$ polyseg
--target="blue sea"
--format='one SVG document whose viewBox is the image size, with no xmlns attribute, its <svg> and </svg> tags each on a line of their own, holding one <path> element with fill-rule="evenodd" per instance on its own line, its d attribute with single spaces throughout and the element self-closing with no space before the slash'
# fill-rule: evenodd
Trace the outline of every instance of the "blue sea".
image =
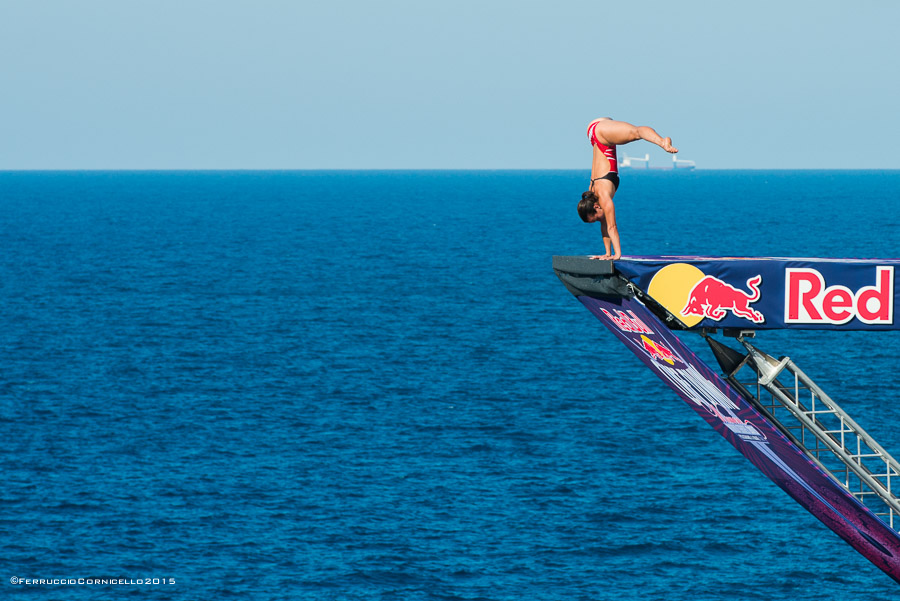
<svg viewBox="0 0 900 601">
<path fill-rule="evenodd" d="M 3 316 L 0 332 L 0 432 L 2 447 L 0 598 L 9 599 L 230 599 L 505 601 L 895 599 L 899 587 L 758 472 L 632 355 L 564 288 L 551 270 L 551 255 L 602 253 L 599 227 L 582 224 L 574 208 L 588 182 L 587 171 L 421 171 L 239 172 L 0 172 L 0 288 Z M 625 172 L 615 201 L 625 255 L 694 254 L 741 256 L 900 257 L 900 172 L 818 171 Z M 900 333 L 764 332 L 755 342 L 773 355 L 789 355 L 887 448 L 900 456 L 900 407 L 896 375 Z M 74 584 L 12 584 L 13 578 L 73 580 Z M 687 344 L 704 354 L 701 339 L 685 334 Z"/>
</svg>

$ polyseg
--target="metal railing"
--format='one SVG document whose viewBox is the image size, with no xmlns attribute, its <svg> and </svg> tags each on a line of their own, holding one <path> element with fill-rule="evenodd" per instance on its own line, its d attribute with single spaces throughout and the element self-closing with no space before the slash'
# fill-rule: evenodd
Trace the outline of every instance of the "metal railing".
<svg viewBox="0 0 900 601">
<path fill-rule="evenodd" d="M 832 399 L 787 357 L 777 360 L 753 346 L 742 337 L 738 337 L 750 354 L 731 374 L 726 374 L 776 425 L 816 463 L 846 489 L 895 530 L 900 530 L 900 464 L 888 453 Z M 753 373 L 753 380 L 745 380 L 737 376 L 745 366 L 750 366 Z"/>
</svg>

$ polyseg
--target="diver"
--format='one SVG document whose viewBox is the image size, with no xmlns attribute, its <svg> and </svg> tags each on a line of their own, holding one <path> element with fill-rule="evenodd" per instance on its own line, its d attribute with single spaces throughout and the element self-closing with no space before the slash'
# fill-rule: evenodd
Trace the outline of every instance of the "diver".
<svg viewBox="0 0 900 601">
<path fill-rule="evenodd" d="M 668 153 L 677 153 L 678 149 L 673 147 L 671 138 L 660 136 L 653 128 L 646 126 L 635 126 L 629 123 L 608 118 L 601 118 L 590 122 L 587 133 L 592 146 L 593 155 L 589 190 L 583 193 L 577 208 L 579 215 L 584 222 L 591 223 L 600 220 L 606 255 L 591 258 L 618 260 L 621 256 L 621 246 L 615 218 L 615 210 L 613 199 L 619 185 L 616 145 L 626 144 L 638 140 L 646 140 L 659 146 Z"/>
</svg>

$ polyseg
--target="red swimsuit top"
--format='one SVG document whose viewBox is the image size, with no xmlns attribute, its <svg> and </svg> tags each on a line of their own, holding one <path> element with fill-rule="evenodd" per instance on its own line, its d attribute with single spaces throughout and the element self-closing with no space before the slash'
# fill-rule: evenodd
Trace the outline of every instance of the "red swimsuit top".
<svg viewBox="0 0 900 601">
<path fill-rule="evenodd" d="M 595 127 L 600 122 L 595 122 L 588 128 L 588 135 L 593 146 L 595 146 L 605 155 L 609 162 L 611 173 L 618 173 L 617 166 L 616 145 L 608 146 L 600 143 L 597 138 L 595 132 Z"/>
</svg>

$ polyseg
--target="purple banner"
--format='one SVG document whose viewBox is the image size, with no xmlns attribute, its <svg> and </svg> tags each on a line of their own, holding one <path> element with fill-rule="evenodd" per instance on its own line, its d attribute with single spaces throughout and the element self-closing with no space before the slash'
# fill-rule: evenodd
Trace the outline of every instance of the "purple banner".
<svg viewBox="0 0 900 601">
<path fill-rule="evenodd" d="M 665 383 L 671 388 L 755 466 L 806 509 L 873 563 L 900 583 L 900 535 L 892 529 L 809 459 L 721 377 L 711 369 L 641 303 L 635 299 L 603 300 L 579 295 L 579 300 Z"/>
<path fill-rule="evenodd" d="M 679 257 L 627 257 L 615 262 L 615 268 L 690 328 L 715 327 L 750 329 L 777 329 L 786 328 L 864 330 L 883 330 L 900 329 L 900 320 L 895 319 L 895 308 L 899 301 L 895 275 L 900 259 L 829 259 L 704 257 L 683 256 Z"/>
</svg>

